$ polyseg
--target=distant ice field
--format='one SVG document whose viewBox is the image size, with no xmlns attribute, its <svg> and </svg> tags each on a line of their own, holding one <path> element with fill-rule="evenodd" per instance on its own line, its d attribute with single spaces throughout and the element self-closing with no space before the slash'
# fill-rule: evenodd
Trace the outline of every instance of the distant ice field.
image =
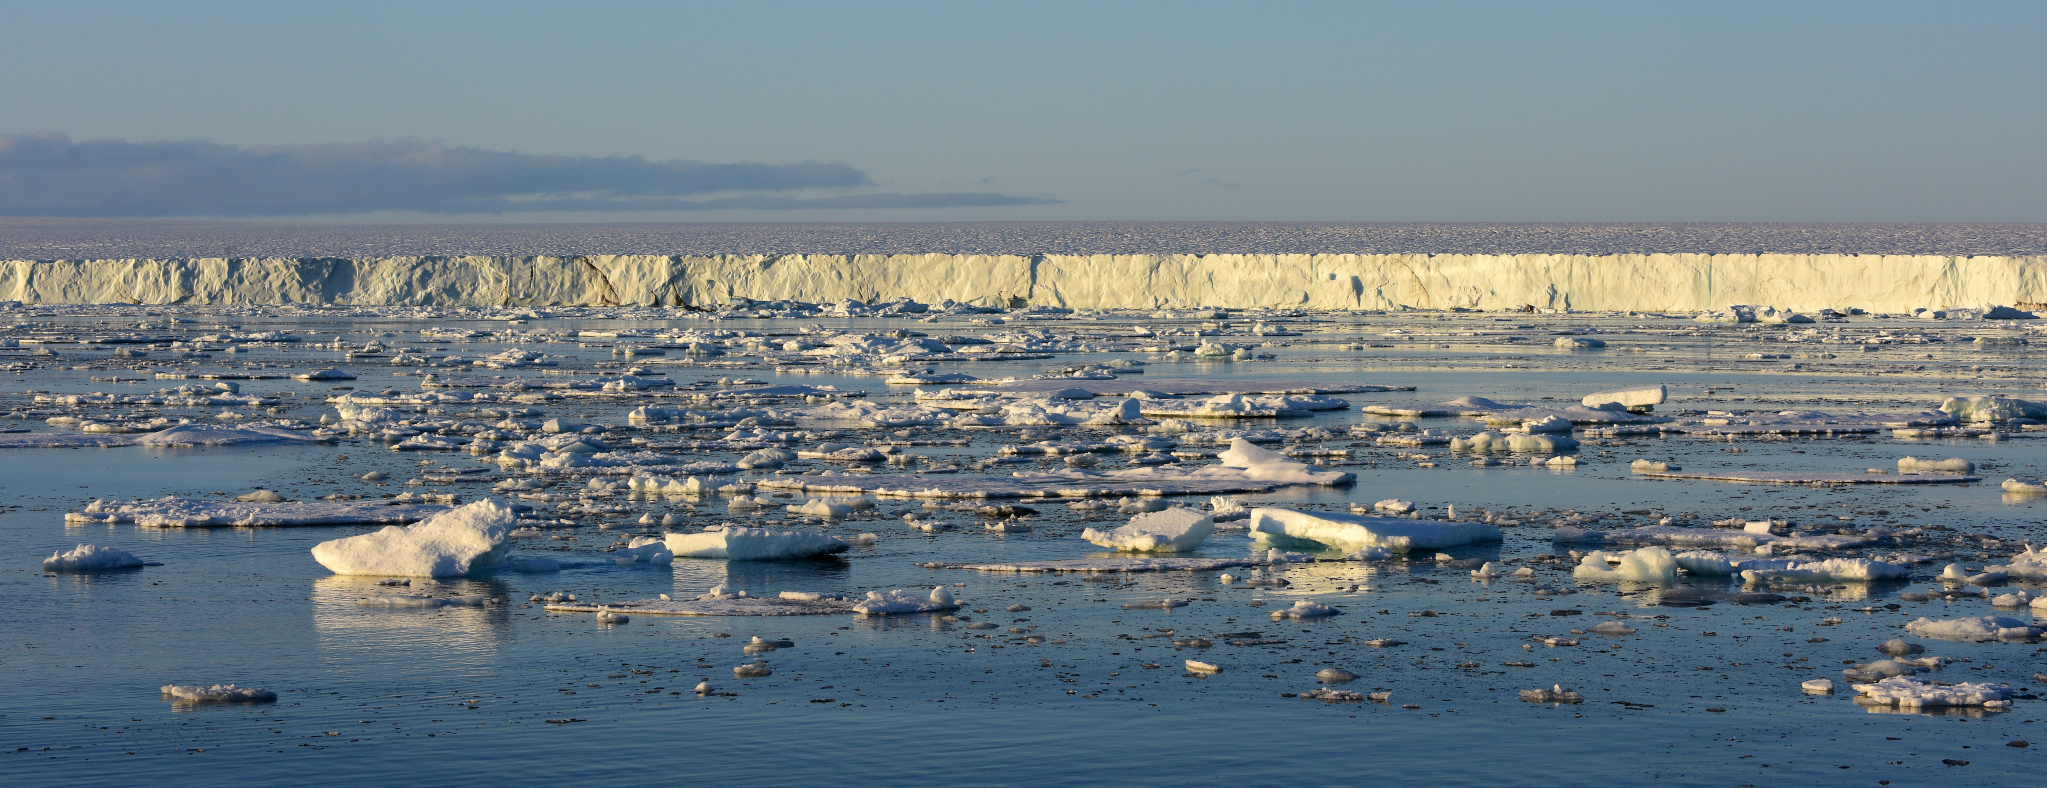
<svg viewBox="0 0 2047 788">
<path fill-rule="evenodd" d="M 1140 222 L 471 224 L 333 224 L 262 222 L 126 221 L 0 219 L 0 260 L 230 257 L 502 256 L 792 254 L 1579 254 L 1845 254 L 2013 256 L 2047 254 L 2047 224 L 1656 223 L 1384 223 Z"/>
</svg>

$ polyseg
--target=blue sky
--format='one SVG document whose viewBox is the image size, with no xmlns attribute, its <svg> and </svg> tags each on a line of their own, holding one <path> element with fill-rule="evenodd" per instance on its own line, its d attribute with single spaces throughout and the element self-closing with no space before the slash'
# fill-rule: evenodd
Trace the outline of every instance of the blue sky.
<svg viewBox="0 0 2047 788">
<path fill-rule="evenodd" d="M 2046 66 L 2037 51 L 2047 3 L 833 3 L 798 3 L 8 3 L 0 9 L 0 215 L 310 215 L 399 220 L 620 220 L 911 221 L 1084 219 L 1370 221 L 2047 221 Z"/>
</svg>

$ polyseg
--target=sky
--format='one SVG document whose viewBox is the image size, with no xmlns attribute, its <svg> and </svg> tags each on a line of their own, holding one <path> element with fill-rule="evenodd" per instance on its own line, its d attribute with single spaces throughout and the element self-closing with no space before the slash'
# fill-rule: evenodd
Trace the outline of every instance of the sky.
<svg viewBox="0 0 2047 788">
<path fill-rule="evenodd" d="M 0 217 L 291 217 L 356 221 L 995 221 L 1013 220 L 2047 222 L 2047 62 L 2037 51 L 2047 3 L 1749 2 L 1086 2 L 607 2 L 72 2 L 0 2 Z"/>
</svg>

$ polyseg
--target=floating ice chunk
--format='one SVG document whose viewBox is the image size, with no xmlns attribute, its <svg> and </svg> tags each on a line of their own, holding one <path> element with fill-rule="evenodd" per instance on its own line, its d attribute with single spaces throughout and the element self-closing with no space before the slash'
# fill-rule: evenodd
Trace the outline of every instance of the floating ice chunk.
<svg viewBox="0 0 2047 788">
<path fill-rule="evenodd" d="M 1900 473 L 1921 472 L 1961 473 L 1973 473 L 1975 469 L 1974 463 L 1966 459 L 1954 458 L 1937 460 L 1916 458 L 1908 456 L 1898 460 L 1897 467 Z"/>
<path fill-rule="evenodd" d="M 1189 605 L 1185 600 L 1170 599 L 1134 601 L 1122 604 L 1122 609 L 1135 610 L 1153 609 L 1164 610 L 1171 610 Z"/>
<path fill-rule="evenodd" d="M 1170 571 L 1203 571 L 1260 565 L 1262 561 L 1249 559 L 1148 557 L 1124 558 L 1066 559 L 993 563 L 961 563 L 929 562 L 918 565 L 928 569 L 956 569 L 997 572 L 1040 573 L 1114 573 Z"/>
<path fill-rule="evenodd" d="M 1946 399 L 1939 409 L 1966 422 L 2004 422 L 2022 418 L 2037 419 L 2047 419 L 2047 402 L 2038 402 L 1995 396 L 1959 396 Z"/>
<path fill-rule="evenodd" d="M 1653 386 L 1642 386 L 1603 391 L 1585 396 L 1581 401 L 1584 407 L 1599 409 L 1617 405 L 1621 409 L 1644 408 L 1665 403 L 1668 395 L 1666 386 L 1658 384 Z"/>
<path fill-rule="evenodd" d="M 1952 640 L 1979 642 L 1995 640 L 2022 640 L 2039 636 L 2040 629 L 2032 627 L 2025 620 L 2001 616 L 1985 616 L 1981 617 L 1940 620 L 1922 617 L 1905 625 L 1907 632 L 1916 636 Z"/>
<path fill-rule="evenodd" d="M 1896 656 L 1923 653 L 1925 648 L 1919 645 L 1910 643 L 1901 639 L 1893 639 L 1877 646 L 1879 652 Z"/>
<path fill-rule="evenodd" d="M 1822 678 L 1807 680 L 1801 683 L 1801 690 L 1807 694 L 1833 694 L 1835 686 L 1832 680 Z"/>
<path fill-rule="evenodd" d="M 1605 621 L 1590 628 L 1589 632 L 1606 635 L 1628 635 L 1635 634 L 1636 630 L 1619 621 Z"/>
<path fill-rule="evenodd" d="M 1301 484 L 1333 485 L 1354 480 L 1354 473 L 1325 470 L 1317 470 L 1307 464 L 1270 450 L 1259 447 L 1242 438 L 1234 438 L 1230 448 L 1220 453 L 1219 458 L 1221 467 L 1240 471 L 1244 477 L 1256 481 L 1268 481 Z"/>
<path fill-rule="evenodd" d="M 1091 543 L 1116 550 L 1135 552 L 1188 552 L 1199 548 L 1214 531 L 1214 522 L 1210 517 L 1190 508 L 1176 507 L 1162 511 L 1139 514 L 1124 526 L 1108 530 L 1084 529 L 1082 537 Z"/>
<path fill-rule="evenodd" d="M 2040 580 L 2047 579 L 2047 549 L 2039 549 L 2027 544 L 2024 551 L 2013 556 L 2006 565 L 1986 567 L 1986 570 L 2005 573 L 2009 577 L 2013 577 L 2031 580 Z"/>
<path fill-rule="evenodd" d="M 840 518 L 852 514 L 855 510 L 852 506 L 826 499 L 812 499 L 803 504 L 784 507 L 790 513 L 830 519 Z"/>
<path fill-rule="evenodd" d="M 1497 526 L 1482 523 L 1446 522 L 1308 512 L 1271 508 L 1254 508 L 1248 529 L 1255 539 L 1289 539 L 1319 543 L 1334 549 L 1348 551 L 1369 547 L 1380 547 L 1399 553 L 1428 549 L 1439 549 L 1466 544 L 1501 541 L 1501 532 Z"/>
<path fill-rule="evenodd" d="M 613 561 L 619 565 L 646 564 L 653 565 L 668 565 L 672 563 L 674 555 L 662 538 L 650 537 L 634 537 L 627 547 L 612 551 Z"/>
<path fill-rule="evenodd" d="M 452 577 L 465 575 L 476 569 L 490 567 L 502 562 L 511 546 L 507 536 L 516 518 L 510 507 L 494 500 L 484 500 L 444 512 L 412 526 L 388 526 L 377 532 L 320 543 L 311 550 L 315 560 L 336 574 Z"/>
<path fill-rule="evenodd" d="M 598 624 L 611 625 L 628 623 L 630 619 L 627 615 L 607 609 L 600 609 L 595 615 L 595 619 Z"/>
<path fill-rule="evenodd" d="M 1221 672 L 1223 670 L 1220 666 L 1207 662 L 1189 659 L 1184 664 L 1187 671 L 1193 673 L 1212 674 Z"/>
<path fill-rule="evenodd" d="M 43 571 L 57 573 L 84 573 L 139 568 L 150 564 L 129 552 L 118 548 L 97 546 L 90 544 L 79 544 L 73 550 L 56 553 L 42 562 Z"/>
<path fill-rule="evenodd" d="M 2015 479 L 2009 478 L 2002 482 L 2002 489 L 2006 492 L 2027 495 L 2047 495 L 2047 483 L 2035 482 L 2026 482 Z"/>
<path fill-rule="evenodd" d="M 1325 683 L 1343 683 L 1355 680 L 1360 676 L 1350 671 L 1339 668 L 1326 668 L 1317 672 L 1316 676 L 1318 681 Z"/>
<path fill-rule="evenodd" d="M 1233 497 L 1217 496 L 1210 499 L 1211 520 L 1215 522 L 1233 521 L 1247 518 L 1250 510 L 1239 500 Z"/>
<path fill-rule="evenodd" d="M 1300 693 L 1296 696 L 1303 699 L 1321 700 L 1327 702 L 1361 702 L 1367 699 L 1367 695 L 1353 691 L 1328 688 L 1324 687 Z"/>
<path fill-rule="evenodd" d="M 1585 556 L 1574 572 L 1574 576 L 1581 581 L 1604 582 L 1675 583 L 1678 563 L 1669 550 L 1659 547 L 1645 547 L 1629 552 L 1611 553 L 1604 551 L 1593 551 Z"/>
<path fill-rule="evenodd" d="M 1502 576 L 1497 565 L 1491 562 L 1486 562 L 1480 568 L 1472 570 L 1471 574 L 1475 578 L 1496 578 Z"/>
<path fill-rule="evenodd" d="M 922 596 L 901 590 L 881 591 L 869 591 L 865 600 L 853 606 L 855 612 L 864 616 L 871 616 L 933 612 L 943 610 L 956 609 L 958 605 L 948 590 L 941 586 L 933 589 L 928 595 Z"/>
<path fill-rule="evenodd" d="M 1860 694 L 1857 701 L 1906 708 L 1948 706 L 2002 706 L 2011 693 L 2009 685 L 1981 683 L 1939 683 L 1912 676 L 1897 676 L 1872 683 L 1853 684 L 1854 689 Z"/>
<path fill-rule="evenodd" d="M 736 678 L 744 678 L 763 677 L 772 675 L 772 670 L 766 663 L 758 662 L 737 666 L 732 670 Z"/>
<path fill-rule="evenodd" d="M 212 686 L 192 685 L 166 685 L 161 688 L 162 694 L 181 700 L 192 702 L 210 702 L 239 703 L 273 702 L 278 698 L 275 693 L 264 689 L 251 687 L 242 687 L 232 684 L 221 685 L 217 684 Z"/>
<path fill-rule="evenodd" d="M 281 494 L 269 490 L 260 489 L 253 492 L 236 497 L 238 502 L 253 503 L 277 503 L 286 501 Z"/>
<path fill-rule="evenodd" d="M 1680 471 L 1681 467 L 1673 463 L 1643 459 L 1636 459 L 1630 465 L 1631 471 L 1635 473 L 1664 473 Z"/>
<path fill-rule="evenodd" d="M 1741 570 L 1740 575 L 1745 582 L 1776 581 L 1809 582 L 1889 580 L 1909 577 L 1911 571 L 1908 567 L 1866 559 L 1833 558 L 1815 562 L 1799 563 L 1794 562 L 1782 567 L 1763 567 Z"/>
<path fill-rule="evenodd" d="M 1584 337 L 1560 337 L 1553 343 L 1555 347 L 1567 349 L 1594 349 L 1606 347 L 1606 343 L 1602 340 Z"/>
<path fill-rule="evenodd" d="M 1330 606 L 1303 599 L 1297 601 L 1289 608 L 1272 612 L 1271 617 L 1276 620 L 1306 620 L 1324 618 L 1340 614 L 1340 610 Z"/>
<path fill-rule="evenodd" d="M 851 546 L 843 540 L 815 533 L 725 526 L 722 530 L 688 534 L 672 533 L 666 535 L 665 543 L 675 556 L 693 558 L 720 558 L 732 560 L 780 560 L 804 558 L 846 551 Z"/>
<path fill-rule="evenodd" d="M 1377 502 L 1373 506 L 1374 510 L 1393 515 L 1404 515 L 1415 511 L 1413 502 L 1397 499 L 1388 498 Z"/>
<path fill-rule="evenodd" d="M 1575 691 L 1563 689 L 1560 685 L 1553 685 L 1552 689 L 1543 689 L 1523 690 L 1519 692 L 1520 699 L 1527 702 L 1544 703 L 1577 704 L 1582 702 L 1583 698 L 1581 694 Z"/>
</svg>

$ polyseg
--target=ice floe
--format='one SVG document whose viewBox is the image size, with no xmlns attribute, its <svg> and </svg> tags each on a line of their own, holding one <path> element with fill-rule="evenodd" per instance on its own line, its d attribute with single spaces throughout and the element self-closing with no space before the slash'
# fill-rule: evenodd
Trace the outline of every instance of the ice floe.
<svg viewBox="0 0 2047 788">
<path fill-rule="evenodd" d="M 130 569 L 159 564 L 152 564 L 123 549 L 86 544 L 80 544 L 69 551 L 58 552 L 42 561 L 42 567 L 44 572 L 82 573 Z"/>
<path fill-rule="evenodd" d="M 81 512 L 66 513 L 66 524 L 102 523 L 107 524 L 130 523 L 140 526 L 164 528 L 294 526 L 315 525 L 406 523 L 421 521 L 448 510 L 448 505 L 415 504 L 389 500 L 350 502 L 224 502 L 167 496 L 159 499 L 128 502 L 94 501 Z"/>
<path fill-rule="evenodd" d="M 336 574 L 456 577 L 500 564 L 512 547 L 507 535 L 516 518 L 511 508 L 495 500 L 485 500 L 443 512 L 411 526 L 388 526 L 377 532 L 320 543 L 311 550 L 316 561 Z"/>
<path fill-rule="evenodd" d="M 1439 549 L 1468 544 L 1500 541 L 1502 537 L 1498 526 L 1482 523 L 1433 521 L 1326 513 L 1315 513 L 1273 508 L 1253 508 L 1248 529 L 1256 539 L 1286 539 L 1317 543 L 1334 550 L 1347 551 L 1377 547 L 1401 553 L 1427 549 Z"/>
<path fill-rule="evenodd" d="M 1108 530 L 1084 529 L 1082 538 L 1097 545 L 1121 551 L 1138 552 L 1188 552 L 1199 548 L 1214 531 L 1214 522 L 1209 516 L 1191 508 L 1178 507 L 1135 515 L 1127 525 Z"/>
<path fill-rule="evenodd" d="M 696 533 L 671 533 L 666 535 L 665 544 L 675 557 L 739 560 L 783 560 L 807 558 L 841 552 L 852 546 L 841 539 L 816 533 L 730 526 L 715 529 Z"/>
</svg>

